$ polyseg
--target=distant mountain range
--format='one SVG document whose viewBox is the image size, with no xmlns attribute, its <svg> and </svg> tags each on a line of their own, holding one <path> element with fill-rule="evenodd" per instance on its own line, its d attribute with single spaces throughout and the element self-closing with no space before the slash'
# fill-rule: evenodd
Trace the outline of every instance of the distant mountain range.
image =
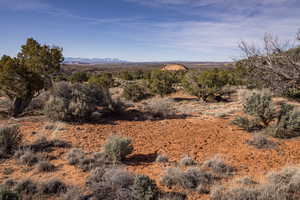
<svg viewBox="0 0 300 200">
<path fill-rule="evenodd" d="M 112 63 L 127 63 L 128 61 L 117 59 L 119 58 L 78 58 L 66 57 L 64 63 L 65 64 L 95 64 Z"/>
</svg>

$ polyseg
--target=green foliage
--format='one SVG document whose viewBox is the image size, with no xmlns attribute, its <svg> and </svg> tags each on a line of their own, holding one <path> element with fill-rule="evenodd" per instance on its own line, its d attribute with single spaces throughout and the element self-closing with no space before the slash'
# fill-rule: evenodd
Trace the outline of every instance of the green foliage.
<svg viewBox="0 0 300 200">
<path fill-rule="evenodd" d="M 19 200 L 20 198 L 18 194 L 17 193 L 10 190 L 6 188 L 1 186 L 0 189 L 0 200 Z"/>
<path fill-rule="evenodd" d="M 125 159 L 127 155 L 131 154 L 133 151 L 133 147 L 131 141 L 131 139 L 117 136 L 111 136 L 106 142 L 104 146 L 104 152 L 115 162 L 121 161 Z"/>
<path fill-rule="evenodd" d="M 150 179 L 148 176 L 142 175 L 137 175 L 134 180 L 133 189 L 133 195 L 135 200 L 156 200 L 158 196 L 159 191 L 156 184 L 154 180 Z"/>
<path fill-rule="evenodd" d="M 248 131 L 259 130 L 265 128 L 265 132 L 275 137 L 282 138 L 290 138 L 300 136 L 300 112 L 295 109 L 294 106 L 287 104 L 281 104 L 279 111 L 276 111 L 273 105 L 272 101 L 271 96 L 262 94 L 254 94 L 248 98 L 244 106 L 244 111 L 252 117 L 252 119 L 245 118 L 241 117 L 237 117 L 233 122 L 235 124 Z"/>
<path fill-rule="evenodd" d="M 45 45 L 40 45 L 38 42 L 31 38 L 29 38 L 26 44 L 21 47 L 20 53 L 18 53 L 17 57 L 12 58 L 8 56 L 3 56 L 0 61 L 0 90 L 2 90 L 6 96 L 8 96 L 11 101 L 11 107 L 10 111 L 13 116 L 17 116 L 21 114 L 26 108 L 29 104 L 34 96 L 36 95 L 42 90 L 49 87 L 51 84 L 51 75 L 54 73 L 59 71 L 63 58 L 62 53 L 62 49 L 56 47 L 52 47 Z"/>
<path fill-rule="evenodd" d="M 295 88 L 291 88 L 289 89 L 284 93 L 284 97 L 285 96 L 291 99 L 298 100 L 299 102 L 300 98 L 300 89 Z"/>
<path fill-rule="evenodd" d="M 248 98 L 247 99 L 245 104 L 244 105 L 243 104 L 245 113 L 246 113 L 256 118 L 261 122 L 262 122 L 265 127 L 266 127 L 271 123 L 269 122 L 273 121 L 276 115 L 276 112 L 274 106 L 272 102 L 272 98 L 270 95 L 264 94 L 254 94 Z"/>
<path fill-rule="evenodd" d="M 223 99 L 222 96 L 226 94 L 230 94 L 230 91 L 225 90 L 223 86 L 230 85 L 235 85 L 239 83 L 239 82 L 240 81 L 236 80 L 235 75 L 232 71 L 228 70 L 223 70 L 216 69 L 212 70 L 208 70 L 203 72 L 196 73 L 198 72 L 190 72 L 186 74 L 182 81 L 182 85 L 186 91 L 192 95 L 196 96 L 204 101 L 208 101 L 211 99 L 217 100 L 218 101 Z"/>
<path fill-rule="evenodd" d="M 3 157 L 7 157 L 13 154 L 16 149 L 18 148 L 21 143 L 22 139 L 19 128 L 16 126 L 3 126 L 5 127 L 0 127 L 0 158 Z"/>
<path fill-rule="evenodd" d="M 98 88 L 88 85 L 76 83 L 77 84 L 73 84 L 65 82 L 55 83 L 55 85 L 53 88 L 52 93 L 45 107 L 45 113 L 49 118 L 53 120 L 66 121 L 82 121 L 89 120 L 92 113 L 96 111 L 98 106 L 104 105 L 104 95 L 102 90 Z"/>
<path fill-rule="evenodd" d="M 88 81 L 89 83 L 90 84 L 95 85 L 104 89 L 110 88 L 114 86 L 114 82 L 113 77 L 111 73 L 100 73 L 102 74 L 95 75 L 90 77 Z"/>
<path fill-rule="evenodd" d="M 155 94 L 159 94 L 160 96 L 164 96 L 173 92 L 174 90 L 173 85 L 176 81 L 176 80 L 171 72 L 164 71 L 158 70 L 156 70 L 151 73 L 151 77 L 148 81 L 148 86 L 152 93 L 153 92 Z"/>
<path fill-rule="evenodd" d="M 127 84 L 124 88 L 123 95 L 125 99 L 135 101 L 133 102 L 137 102 L 146 98 L 148 95 L 145 90 L 145 88 L 137 84 L 131 83 L 132 84 Z"/>
<path fill-rule="evenodd" d="M 269 130 L 266 131 L 269 131 L 274 137 L 283 138 L 290 138 L 300 136 L 300 112 L 295 110 L 292 106 L 284 104 L 282 105 L 281 106 L 281 110 L 276 125 L 271 126 Z"/>
<path fill-rule="evenodd" d="M 130 81 L 133 80 L 144 79 L 146 74 L 147 73 L 141 70 L 136 70 L 134 71 L 121 71 L 119 74 L 119 78 L 123 79 L 124 80 Z"/>
<path fill-rule="evenodd" d="M 74 73 L 68 78 L 70 82 L 71 81 L 73 83 L 79 82 L 80 83 L 87 82 L 89 79 L 89 75 L 85 72 L 76 72 Z"/>
<path fill-rule="evenodd" d="M 238 116 L 232 121 L 232 124 L 236 125 L 244 129 L 249 132 L 258 131 L 264 128 L 260 123 L 258 120 L 250 120 L 250 119 Z"/>
</svg>

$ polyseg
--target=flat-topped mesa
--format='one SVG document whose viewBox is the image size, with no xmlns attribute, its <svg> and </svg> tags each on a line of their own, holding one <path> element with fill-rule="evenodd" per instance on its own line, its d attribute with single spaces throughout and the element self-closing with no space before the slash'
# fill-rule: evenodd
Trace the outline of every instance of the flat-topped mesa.
<svg viewBox="0 0 300 200">
<path fill-rule="evenodd" d="M 164 65 L 161 69 L 163 71 L 187 71 L 188 69 L 187 67 L 181 64 L 166 64 L 168 65 Z"/>
</svg>

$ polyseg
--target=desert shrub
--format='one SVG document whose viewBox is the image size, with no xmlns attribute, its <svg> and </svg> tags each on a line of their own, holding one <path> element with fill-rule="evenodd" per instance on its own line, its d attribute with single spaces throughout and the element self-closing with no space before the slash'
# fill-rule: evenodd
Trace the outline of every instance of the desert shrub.
<svg viewBox="0 0 300 200">
<path fill-rule="evenodd" d="M 166 193 L 161 193 L 158 199 L 159 200 L 186 200 L 187 198 L 188 197 L 184 194 L 176 192 L 168 192 Z"/>
<path fill-rule="evenodd" d="M 174 117 L 175 115 L 175 109 L 171 102 L 164 100 L 156 100 L 149 102 L 144 108 L 146 112 L 151 116 L 149 117 L 156 119 L 156 118 L 161 119 L 167 118 L 170 117 Z"/>
<path fill-rule="evenodd" d="M 70 165 L 74 165 L 79 164 L 81 160 L 85 157 L 85 153 L 82 150 L 75 148 L 73 149 L 72 149 L 67 153 L 66 158 L 68 162 Z"/>
<path fill-rule="evenodd" d="M 32 166 L 39 162 L 41 159 L 41 157 L 33 152 L 33 151 L 29 149 L 24 149 L 26 150 L 20 150 L 20 152 L 16 155 L 20 157 L 18 158 L 20 162 L 21 163 L 28 166 Z"/>
<path fill-rule="evenodd" d="M 248 176 L 245 177 L 239 178 L 237 181 L 237 183 L 247 186 L 245 185 L 254 185 L 259 184 L 250 177 Z"/>
<path fill-rule="evenodd" d="M 79 82 L 80 83 L 87 82 L 89 79 L 89 75 L 85 72 L 76 72 L 74 73 L 68 77 L 69 81 L 71 81 L 73 83 Z"/>
<path fill-rule="evenodd" d="M 103 175 L 103 180 L 109 182 L 113 188 L 129 188 L 133 185 L 135 177 L 130 173 L 126 171 L 119 169 L 108 169 L 110 170 L 106 170 L 106 171 Z"/>
<path fill-rule="evenodd" d="M 8 189 L 4 187 L 0 186 L 0 200 L 18 200 L 20 199 L 19 195 L 15 192 Z"/>
<path fill-rule="evenodd" d="M 54 171 L 56 167 L 54 167 L 56 166 L 47 161 L 41 161 L 37 163 L 36 167 L 39 173 L 40 172 L 49 172 Z"/>
<path fill-rule="evenodd" d="M 166 71 L 165 71 L 156 70 L 151 73 L 151 77 L 152 78 L 148 79 L 148 86 L 151 92 L 155 94 L 157 94 L 161 96 L 164 96 L 173 92 L 174 90 L 173 85 L 175 82 L 175 81 L 171 73 Z"/>
<path fill-rule="evenodd" d="M 19 128 L 16 126 L 2 126 L 4 127 L 0 127 L 0 158 L 7 157 L 13 154 L 14 152 L 19 146 L 22 140 L 22 139 Z"/>
<path fill-rule="evenodd" d="M 230 90 L 225 88 L 224 86 L 229 85 L 233 85 L 235 84 L 235 80 L 233 80 L 233 76 L 228 72 L 224 70 L 221 70 L 215 69 L 213 70 L 209 70 L 202 72 L 190 72 L 186 74 L 182 81 L 182 86 L 184 87 L 185 91 L 191 94 L 192 95 L 196 96 L 206 102 L 211 101 L 219 101 L 224 100 L 224 95 L 229 95 L 233 92 Z"/>
<path fill-rule="evenodd" d="M 127 200 L 134 200 L 134 198 L 131 190 L 130 189 L 122 188 L 116 191 L 115 199 L 113 200 L 122 200 L 126 199 Z"/>
<path fill-rule="evenodd" d="M 24 179 L 24 180 L 19 181 L 16 185 L 14 189 L 16 191 L 21 194 L 36 194 L 38 192 L 38 188 L 37 184 L 32 181 L 33 180 L 28 179 Z"/>
<path fill-rule="evenodd" d="M 134 71 L 121 71 L 118 76 L 120 78 L 124 80 L 130 81 L 135 80 L 147 78 L 147 72 L 145 72 L 141 70 L 136 70 Z"/>
<path fill-rule="evenodd" d="M 218 156 L 216 156 L 204 162 L 203 165 L 204 168 L 208 168 L 212 170 L 213 172 L 222 177 L 225 177 L 230 176 L 234 174 L 236 170 L 235 168 L 226 164 L 223 159 Z"/>
<path fill-rule="evenodd" d="M 300 89 L 294 88 L 290 88 L 285 92 L 284 91 L 283 95 L 291 99 L 298 100 L 299 102 L 300 98 Z"/>
<path fill-rule="evenodd" d="M 38 187 L 40 193 L 44 194 L 53 195 L 64 193 L 67 191 L 67 187 L 65 183 L 56 178 L 52 178 L 52 179 L 46 181 L 42 183 L 40 183 L 39 188 Z"/>
<path fill-rule="evenodd" d="M 294 108 L 294 106 L 285 103 L 281 104 L 279 111 L 276 111 L 273 105 L 272 100 L 270 95 L 262 94 L 254 94 L 249 97 L 244 105 L 244 109 L 245 113 L 249 114 L 253 119 L 238 117 L 232 122 L 248 131 L 258 130 L 264 128 L 265 128 L 265 133 L 269 134 L 275 137 L 282 138 L 290 138 L 299 136 L 300 131 L 300 112 Z"/>
<path fill-rule="evenodd" d="M 197 164 L 196 163 L 194 159 L 188 156 L 185 156 L 181 158 L 179 162 L 179 165 L 184 166 L 189 166 Z"/>
<path fill-rule="evenodd" d="M 21 51 L 14 58 L 4 55 L 0 60 L 0 90 L 11 100 L 10 109 L 10 114 L 15 117 L 17 117 L 24 112 L 24 111 L 28 106 L 33 98 L 38 95 L 41 91 L 50 87 L 53 74 L 59 72 L 61 63 L 63 62 L 62 49 L 57 47 L 51 47 L 47 45 L 42 45 L 32 38 L 28 38 L 26 44 L 21 46 Z"/>
<path fill-rule="evenodd" d="M 154 200 L 158 197 L 159 191 L 155 182 L 147 176 L 143 175 L 137 175 L 134 180 L 134 183 L 132 188 L 133 192 L 134 199 L 137 200 Z"/>
<path fill-rule="evenodd" d="M 211 198 L 214 200 L 246 200 L 244 199 L 251 200 L 280 200 L 284 199 L 295 200 L 299 199 L 300 196 L 299 191 L 300 179 L 299 168 L 293 168 L 287 167 L 289 168 L 285 168 L 278 172 L 272 172 L 267 175 L 267 182 L 263 184 L 257 184 L 254 186 L 249 187 L 245 186 L 241 187 L 225 188 L 220 186 L 215 188 L 211 193 Z"/>
<path fill-rule="evenodd" d="M 258 131 L 263 129 L 264 127 L 260 124 L 259 120 L 255 119 L 253 120 L 243 117 L 238 116 L 232 121 L 232 125 L 233 124 L 240 127 L 245 130 L 249 132 Z"/>
<path fill-rule="evenodd" d="M 228 191 L 224 191 L 226 190 L 222 187 L 217 187 L 219 188 L 213 188 L 215 189 L 211 192 L 211 196 L 210 194 L 212 200 L 252 200 L 258 200 L 259 195 L 259 191 L 256 190 L 251 188 L 234 188 Z M 272 200 L 270 199 L 260 199 L 263 200 Z"/>
<path fill-rule="evenodd" d="M 103 181 L 103 176 L 105 173 L 106 172 L 104 168 L 102 167 L 98 167 L 94 169 L 90 172 L 90 174 L 87 179 L 86 181 L 86 185 L 89 186 L 96 184 L 97 184 Z"/>
<path fill-rule="evenodd" d="M 131 101 L 137 102 L 146 98 L 148 95 L 145 90 L 146 89 L 140 86 L 141 85 L 130 83 L 132 84 L 128 84 L 124 87 L 123 94 L 124 98 L 128 100 L 133 100 Z"/>
<path fill-rule="evenodd" d="M 63 193 L 61 196 L 62 199 L 65 200 L 81 200 L 86 199 L 84 195 L 82 195 L 80 189 L 78 188 L 72 187 L 74 188 L 68 188 L 67 192 Z"/>
<path fill-rule="evenodd" d="M 96 85 L 98 87 L 102 87 L 100 88 L 106 89 L 110 88 L 114 86 L 114 82 L 113 77 L 111 73 L 100 73 L 102 74 L 95 75 L 90 77 L 88 81 L 89 84 Z"/>
<path fill-rule="evenodd" d="M 105 105 L 104 95 L 103 90 L 89 85 L 81 84 L 73 84 L 64 82 L 56 83 L 56 84 L 53 88 L 52 93 L 45 107 L 45 113 L 49 118 L 53 120 L 66 121 L 78 121 L 89 120 L 92 113 L 96 111 L 98 106 L 102 106 Z"/>
<path fill-rule="evenodd" d="M 161 184 L 167 186 L 167 187 L 171 187 L 179 184 L 180 182 L 180 177 L 182 173 L 180 169 L 178 168 L 167 168 L 165 172 L 164 173 L 164 174 L 161 179 Z"/>
<path fill-rule="evenodd" d="M 276 143 L 270 140 L 269 140 L 264 136 L 260 134 L 255 134 L 251 140 L 247 140 L 246 143 L 259 149 L 269 149 L 274 148 L 278 145 Z"/>
<path fill-rule="evenodd" d="M 109 138 L 104 145 L 104 152 L 115 162 L 121 161 L 125 159 L 127 155 L 131 154 L 133 150 L 133 147 L 131 143 L 131 139 L 117 136 L 113 136 Z"/>
<path fill-rule="evenodd" d="M 156 159 L 156 162 L 161 163 L 165 163 L 169 162 L 169 160 L 167 156 L 165 155 L 158 155 Z"/>
<path fill-rule="evenodd" d="M 281 105 L 281 110 L 278 116 L 276 125 L 271 125 L 271 127 L 267 130 L 272 136 L 280 138 L 289 138 L 296 137 L 300 135 L 300 112 L 295 109 L 291 106 L 284 104 Z"/>
<path fill-rule="evenodd" d="M 185 189 L 187 189 L 197 191 L 202 193 L 206 193 L 209 189 L 210 185 L 215 181 L 216 177 L 215 177 L 210 173 L 206 171 L 202 170 L 198 168 L 190 168 L 185 171 L 181 171 L 180 169 L 176 168 L 168 168 L 165 172 L 161 180 L 162 184 L 168 187 L 179 186 Z"/>
<path fill-rule="evenodd" d="M 119 78 L 123 79 L 124 80 L 131 81 L 129 80 L 134 80 L 134 78 L 130 72 L 128 71 L 123 71 L 119 73 Z"/>
<path fill-rule="evenodd" d="M 244 105 L 243 104 L 245 113 L 246 113 L 260 120 L 263 124 L 263 125 L 267 127 L 270 123 L 272 121 L 273 121 L 276 115 L 276 112 L 274 106 L 272 102 L 272 98 L 270 95 L 266 94 L 258 94 L 254 93 L 254 94 L 247 98 L 246 102 Z"/>
</svg>

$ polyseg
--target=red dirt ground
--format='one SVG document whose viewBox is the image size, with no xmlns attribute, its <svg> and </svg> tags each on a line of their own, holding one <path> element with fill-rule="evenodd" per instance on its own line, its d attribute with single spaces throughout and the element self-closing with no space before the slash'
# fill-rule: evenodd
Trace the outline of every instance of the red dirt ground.
<svg viewBox="0 0 300 200">
<path fill-rule="evenodd" d="M 199 117 L 193 117 L 185 119 L 174 119 L 158 121 L 116 121 L 115 124 L 85 124 L 79 125 L 63 124 L 65 130 L 55 132 L 43 129 L 49 122 L 40 118 L 37 122 L 31 121 L 20 122 L 22 134 L 27 142 L 31 141 L 39 135 L 45 135 L 50 138 L 57 138 L 71 142 L 73 146 L 81 148 L 87 152 L 96 152 L 101 151 L 101 148 L 106 138 L 113 134 L 132 137 L 135 151 L 132 156 L 138 156 L 145 158 L 156 152 L 168 155 L 171 161 L 177 161 L 184 155 L 189 155 L 196 159 L 200 163 L 216 155 L 220 155 L 224 157 L 225 161 L 238 169 L 236 177 L 245 176 L 252 176 L 259 180 L 263 176 L 271 170 L 277 170 L 287 165 L 294 165 L 300 163 L 300 139 L 283 140 L 272 139 L 279 144 L 279 148 L 274 150 L 259 150 L 246 144 L 245 141 L 251 137 L 251 135 L 230 124 L 230 120 L 217 118 L 204 119 Z M 14 159 L 0 163 L 0 169 L 7 167 L 15 169 L 15 172 L 11 175 L 1 175 L 0 182 L 7 178 L 21 178 L 30 177 L 38 180 L 53 177 L 58 177 L 71 184 L 80 186 L 84 186 L 84 182 L 87 175 L 79 169 L 66 163 L 62 154 L 68 150 L 58 150 L 52 153 L 61 157 L 61 159 L 53 161 L 54 164 L 60 166 L 56 172 L 50 173 L 37 173 L 33 170 L 29 172 L 24 172 L 25 167 L 17 164 Z M 153 178 L 159 183 L 161 175 L 168 164 L 160 164 L 153 162 L 139 162 L 136 158 L 136 162 L 128 161 L 128 170 L 139 173 L 148 175 Z M 189 195 L 189 200 L 206 199 L 209 197 L 194 194 Z M 35 135 L 31 134 L 34 131 L 38 133 Z M 6 123 L 3 120 L 1 124 Z"/>
</svg>

